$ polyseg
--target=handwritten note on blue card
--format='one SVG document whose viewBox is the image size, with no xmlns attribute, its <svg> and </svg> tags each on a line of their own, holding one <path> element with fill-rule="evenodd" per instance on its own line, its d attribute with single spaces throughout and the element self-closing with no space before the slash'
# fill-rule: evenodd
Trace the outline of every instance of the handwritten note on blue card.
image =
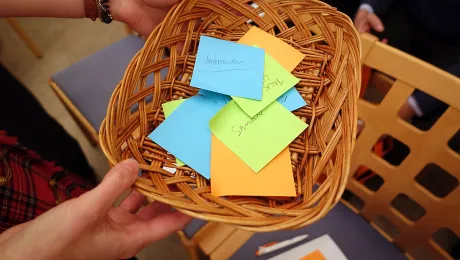
<svg viewBox="0 0 460 260">
<path fill-rule="evenodd" d="M 290 111 L 293 111 L 306 105 L 307 105 L 305 101 L 296 89 L 294 86 L 276 100 Z"/>
<path fill-rule="evenodd" d="M 162 123 L 149 135 L 149 138 L 184 162 L 206 178 L 210 179 L 210 163 L 211 133 L 209 127 L 209 121 L 225 104 L 217 102 L 204 96 L 197 95 L 187 99 Z"/>
<path fill-rule="evenodd" d="M 303 98 L 294 86 L 284 94 L 277 99 L 277 101 L 290 111 L 293 111 L 306 105 L 307 105 Z M 232 100 L 230 96 L 221 94 L 214 92 L 206 90 L 200 89 L 198 93 L 200 95 L 221 103 L 226 104 Z"/>
<path fill-rule="evenodd" d="M 205 36 L 201 36 L 190 86 L 228 95 L 258 100 L 262 100 L 262 87 L 263 81 L 265 53 L 263 49 Z"/>
<path fill-rule="evenodd" d="M 224 103 L 224 105 L 231 101 L 231 97 L 227 95 L 225 95 L 210 91 L 202 89 L 200 89 L 198 93 L 198 94 L 206 97 L 215 101 L 216 102 Z"/>
<path fill-rule="evenodd" d="M 290 111 L 293 111 L 307 105 L 307 104 L 295 87 L 294 86 L 277 99 L 277 101 Z M 232 100 L 231 96 L 221 94 L 214 92 L 206 90 L 200 89 L 198 93 L 200 95 L 208 98 L 220 103 L 226 104 Z"/>
</svg>

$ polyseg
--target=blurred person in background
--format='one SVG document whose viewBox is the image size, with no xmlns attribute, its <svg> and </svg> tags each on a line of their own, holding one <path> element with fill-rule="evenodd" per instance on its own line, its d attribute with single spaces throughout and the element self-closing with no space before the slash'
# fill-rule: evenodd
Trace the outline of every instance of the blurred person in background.
<svg viewBox="0 0 460 260">
<path fill-rule="evenodd" d="M 189 217 L 177 211 L 171 212 L 169 206 L 156 202 L 144 207 L 146 197 L 134 190 L 116 208 L 112 205 L 135 181 L 139 168 L 137 162 L 130 160 L 122 162 L 111 169 L 97 187 L 94 174 L 78 144 L 43 108 L 34 96 L 0 63 L 0 259 L 116 259 L 132 257 L 148 244 L 163 238 L 180 229 L 189 221 Z M 108 18 L 124 22 L 143 36 L 147 36 L 163 19 L 176 0 L 0 0 L 0 17 L 51 17 L 74 18 Z M 97 7 L 98 2 L 106 11 L 106 16 L 102 17 L 102 11 L 88 13 L 88 6 Z"/>
<path fill-rule="evenodd" d="M 354 24 L 359 32 L 373 32 L 384 42 L 407 53 L 419 58 L 458 77 L 460 72 L 460 0 L 406 0 L 402 1 L 388 0 L 362 0 L 354 19 Z M 416 90 L 399 112 L 401 117 L 406 120 L 410 120 L 415 116 L 419 117 L 428 116 L 433 113 L 446 110 L 447 106 L 442 102 L 420 91 Z"/>
</svg>

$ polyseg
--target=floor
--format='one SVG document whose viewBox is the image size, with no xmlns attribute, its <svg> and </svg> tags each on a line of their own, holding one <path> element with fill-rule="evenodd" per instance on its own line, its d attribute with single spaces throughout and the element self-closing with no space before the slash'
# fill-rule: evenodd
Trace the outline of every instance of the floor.
<svg viewBox="0 0 460 260">
<path fill-rule="evenodd" d="M 38 99 L 47 111 L 52 116 L 75 138 L 79 141 L 80 145 L 98 176 L 102 178 L 109 168 L 107 161 L 101 150 L 91 145 L 65 108 L 48 85 L 47 81 L 51 75 L 108 45 L 126 36 L 124 25 L 117 23 L 106 25 L 88 20 L 39 18 L 19 18 L 18 20 L 27 33 L 42 50 L 44 54 L 43 59 L 37 59 L 11 28 L 5 20 L 0 19 L 0 60 Z M 188 259 L 187 252 L 176 235 L 171 236 L 148 247 L 138 255 L 138 259 L 157 259 L 161 260 L 174 259 Z"/>
</svg>

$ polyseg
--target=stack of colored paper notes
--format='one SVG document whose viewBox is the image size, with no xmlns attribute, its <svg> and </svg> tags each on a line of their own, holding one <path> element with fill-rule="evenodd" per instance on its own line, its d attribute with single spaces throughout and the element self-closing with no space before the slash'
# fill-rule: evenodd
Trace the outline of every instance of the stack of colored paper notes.
<svg viewBox="0 0 460 260">
<path fill-rule="evenodd" d="M 205 36 L 200 37 L 197 55 L 190 85 L 200 89 L 198 95 L 185 99 L 177 100 L 162 104 L 166 119 L 148 137 L 175 156 L 177 166 L 187 165 L 211 181 L 211 193 L 216 196 L 296 196 L 295 185 L 288 146 L 296 138 L 309 126 L 291 112 L 307 104 L 294 86 L 300 81 L 290 73 L 303 59 L 304 55 L 283 41 L 253 26 L 237 43 Z"/>
</svg>

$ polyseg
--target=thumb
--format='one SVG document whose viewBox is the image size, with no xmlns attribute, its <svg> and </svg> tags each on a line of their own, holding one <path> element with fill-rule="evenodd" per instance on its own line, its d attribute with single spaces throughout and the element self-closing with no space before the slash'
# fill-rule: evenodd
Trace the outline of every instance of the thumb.
<svg viewBox="0 0 460 260">
<path fill-rule="evenodd" d="M 370 14 L 369 13 L 368 18 L 369 23 L 374 30 L 378 32 L 382 32 L 384 29 L 383 23 L 382 22 L 378 16 L 374 14 Z"/>
<path fill-rule="evenodd" d="M 100 213 L 107 213 L 115 201 L 128 189 L 129 189 L 136 179 L 139 167 L 138 162 L 132 159 L 128 159 L 114 166 L 106 175 L 101 183 L 94 189 L 88 192 L 81 197 L 85 204 L 92 206 L 86 208 L 91 208 Z"/>
</svg>

